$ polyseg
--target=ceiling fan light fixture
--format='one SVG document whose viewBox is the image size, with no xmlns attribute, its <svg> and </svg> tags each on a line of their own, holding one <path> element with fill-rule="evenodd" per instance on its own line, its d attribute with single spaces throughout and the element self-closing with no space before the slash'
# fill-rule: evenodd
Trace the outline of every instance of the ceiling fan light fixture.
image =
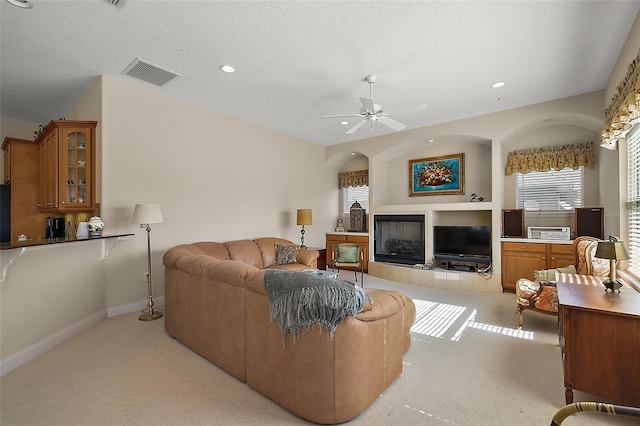
<svg viewBox="0 0 640 426">
<path fill-rule="evenodd" d="M 231 73 L 235 72 L 235 68 L 233 66 L 229 65 L 222 65 L 218 68 L 222 71 L 226 73 Z"/>
<path fill-rule="evenodd" d="M 506 82 L 502 81 L 499 81 L 492 84 L 491 87 L 495 89 L 500 88 L 506 85 Z"/>
<path fill-rule="evenodd" d="M 5 0 L 9 3 L 15 6 L 26 9 L 29 9 L 33 7 L 33 5 L 26 0 Z"/>
</svg>

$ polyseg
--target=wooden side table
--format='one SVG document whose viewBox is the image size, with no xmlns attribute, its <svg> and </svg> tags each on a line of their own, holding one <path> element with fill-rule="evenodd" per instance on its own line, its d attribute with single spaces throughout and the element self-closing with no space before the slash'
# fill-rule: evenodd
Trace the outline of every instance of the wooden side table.
<svg viewBox="0 0 640 426">
<path fill-rule="evenodd" d="M 326 248 L 308 247 L 309 250 L 315 250 L 319 252 L 319 257 L 317 261 L 317 269 L 322 270 L 326 270 Z"/>
</svg>

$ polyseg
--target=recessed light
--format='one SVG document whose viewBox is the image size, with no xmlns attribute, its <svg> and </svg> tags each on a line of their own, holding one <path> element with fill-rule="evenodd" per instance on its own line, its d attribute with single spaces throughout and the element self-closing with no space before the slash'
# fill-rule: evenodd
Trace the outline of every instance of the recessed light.
<svg viewBox="0 0 640 426">
<path fill-rule="evenodd" d="M 28 9 L 33 7 L 32 3 L 31 5 L 27 0 L 5 0 L 9 3 L 15 6 L 22 8 Z"/>
<path fill-rule="evenodd" d="M 346 125 L 350 123 L 347 121 L 341 121 L 340 124 L 342 125 Z"/>
<path fill-rule="evenodd" d="M 498 81 L 500 82 L 496 82 L 491 85 L 492 88 L 500 88 L 504 86 L 505 86 L 506 83 L 503 81 Z"/>
<path fill-rule="evenodd" d="M 429 143 L 433 143 L 434 141 L 434 139 L 430 139 L 426 141 Z"/>
<path fill-rule="evenodd" d="M 357 154 L 355 152 L 351 152 L 350 154 L 351 156 L 355 156 Z"/>
<path fill-rule="evenodd" d="M 235 69 L 233 66 L 227 65 L 223 65 L 219 67 L 221 71 L 225 72 L 226 73 L 232 73 L 236 70 Z"/>
</svg>

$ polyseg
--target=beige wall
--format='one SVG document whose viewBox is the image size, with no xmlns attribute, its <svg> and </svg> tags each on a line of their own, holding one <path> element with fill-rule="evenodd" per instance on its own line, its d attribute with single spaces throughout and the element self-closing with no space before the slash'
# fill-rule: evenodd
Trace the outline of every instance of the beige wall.
<svg viewBox="0 0 640 426">
<path fill-rule="evenodd" d="M 146 232 L 130 222 L 135 203 L 159 203 L 165 221 L 152 227 L 154 293 L 163 294 L 162 254 L 176 244 L 200 241 L 223 241 L 264 236 L 279 236 L 296 242 L 300 240 L 300 229 L 295 222 L 296 208 L 312 208 L 314 224 L 306 227 L 305 244 L 324 247 L 324 232 L 334 229 L 338 202 L 337 167 L 325 166 L 323 147 L 296 138 L 167 97 L 158 92 L 105 76 L 103 80 L 102 160 L 103 174 L 102 199 L 102 216 L 110 232 L 134 232 L 137 237 L 115 249 L 113 261 L 108 263 L 108 305 L 115 306 L 143 298 L 147 292 L 142 279 L 146 266 Z"/>
<path fill-rule="evenodd" d="M 178 244 L 204 240 L 219 241 L 266 236 L 278 236 L 299 242 L 301 229 L 295 224 L 296 208 L 313 208 L 314 224 L 306 227 L 305 242 L 310 246 L 324 246 L 325 232 L 334 229 L 338 202 L 337 167 L 325 165 L 323 147 L 167 97 L 160 92 L 113 78 L 100 78 L 64 117 L 99 120 L 98 142 L 101 188 L 101 215 L 106 225 L 105 233 L 135 233 L 133 238 L 119 242 L 110 249 L 108 259 L 102 260 L 103 246 L 99 240 L 30 249 L 16 258 L 8 269 L 6 281 L 0 285 L 1 333 L 0 357 L 4 363 L 36 345 L 42 347 L 91 318 L 107 316 L 108 310 L 143 304 L 148 292 L 143 278 L 146 267 L 146 232 L 130 222 L 135 203 L 159 203 L 165 222 L 152 225 L 153 277 L 154 297 L 161 300 L 164 293 L 164 271 L 161 257 L 167 249 Z M 28 136 L 38 125 L 2 120 L 2 136 Z M 2 268 L 20 251 L 2 251 Z"/>
<path fill-rule="evenodd" d="M 135 203 L 158 202 L 163 210 L 164 223 L 153 225 L 152 238 L 155 295 L 162 296 L 164 288 L 161 255 L 174 244 L 203 240 L 221 241 L 270 234 L 298 241 L 299 231 L 294 218 L 296 208 L 313 208 L 314 222 L 305 235 L 308 245 L 324 246 L 324 232 L 333 229 L 339 206 L 336 172 L 354 150 L 369 157 L 371 203 L 395 201 L 393 191 L 409 191 L 401 179 L 409 172 L 394 173 L 409 156 L 443 152 L 446 148 L 424 148 L 425 140 L 433 138 L 442 145 L 454 139 L 468 143 L 488 142 L 491 148 L 491 200 L 476 217 L 498 229 L 503 202 L 504 163 L 505 153 L 546 126 L 543 121 L 552 118 L 557 129 L 548 129 L 549 140 L 568 137 L 563 125 L 598 132 L 603 122 L 603 110 L 640 46 L 640 25 L 637 19 L 605 90 L 516 109 L 323 148 L 295 138 L 169 98 L 158 89 L 136 86 L 120 79 L 100 78 L 69 111 L 60 113 L 68 118 L 99 118 L 100 128 L 98 136 L 102 210 L 107 232 L 134 232 L 134 238 L 118 243 L 110 250 L 108 259 L 102 261 L 103 247 L 98 240 L 30 250 L 16 258 L 8 269 L 6 281 L 0 284 L 0 358 L 2 362 L 37 345 L 43 347 L 81 322 L 105 315 L 106 309 L 144 302 L 146 287 L 143 281 L 146 255 L 145 231 L 129 222 Z M 601 152 L 598 196 L 603 204 L 619 207 L 619 197 L 609 203 L 611 167 L 617 171 L 618 152 Z M 37 125 L 1 118 L 0 136 L 32 138 Z M 411 209 L 432 209 L 431 222 L 448 217 L 446 210 L 466 203 L 411 204 Z M 2 252 L 2 268 L 15 256 L 15 251 Z M 613 220 L 605 222 L 610 229 L 618 229 Z M 470 215 L 463 211 L 454 215 L 462 218 Z"/>
<path fill-rule="evenodd" d="M 8 118 L 0 118 L 0 140 L 3 141 L 5 137 L 12 137 L 30 140 L 34 140 L 34 132 L 38 126 L 32 123 L 28 123 Z M 4 170 L 4 151 L 0 150 L 0 176 L 3 176 Z"/>
<path fill-rule="evenodd" d="M 628 220 L 625 203 L 626 195 L 626 164 L 625 147 L 623 143 L 618 145 L 618 150 L 612 151 L 602 149 L 601 173 L 600 186 L 602 204 L 605 208 L 605 235 L 615 235 L 627 239 L 626 224 Z M 618 86 L 626 76 L 629 65 L 638 54 L 640 46 L 640 13 L 638 15 L 622 49 L 605 88 L 605 96 L 603 104 L 603 110 L 609 107 L 613 97 L 617 92 Z M 620 183 L 617 188 L 612 188 L 612 181 L 615 182 L 616 178 Z"/>
</svg>

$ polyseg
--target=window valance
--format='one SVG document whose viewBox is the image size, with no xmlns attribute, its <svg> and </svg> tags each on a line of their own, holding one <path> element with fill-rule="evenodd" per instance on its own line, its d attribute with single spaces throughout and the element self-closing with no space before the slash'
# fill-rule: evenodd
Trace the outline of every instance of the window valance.
<svg viewBox="0 0 640 426">
<path fill-rule="evenodd" d="M 515 151 L 508 154 L 505 174 L 508 176 L 516 172 L 527 173 L 532 171 L 545 172 L 551 170 L 560 170 L 567 167 L 576 169 L 582 166 L 592 168 L 594 167 L 594 141 L 582 144 L 575 144 Z"/>
<path fill-rule="evenodd" d="M 601 135 L 601 146 L 611 149 L 615 149 L 617 139 L 623 136 L 640 117 L 640 83 L 639 79 L 640 67 L 640 50 L 635 59 L 629 64 L 626 75 L 617 88 L 617 92 L 612 98 L 610 105 L 605 111 L 605 126 Z"/>
<path fill-rule="evenodd" d="M 361 170 L 349 172 L 339 173 L 338 179 L 339 181 L 339 188 L 352 187 L 364 186 L 368 186 L 369 182 L 369 178 L 368 169 L 364 169 L 366 170 Z"/>
</svg>

